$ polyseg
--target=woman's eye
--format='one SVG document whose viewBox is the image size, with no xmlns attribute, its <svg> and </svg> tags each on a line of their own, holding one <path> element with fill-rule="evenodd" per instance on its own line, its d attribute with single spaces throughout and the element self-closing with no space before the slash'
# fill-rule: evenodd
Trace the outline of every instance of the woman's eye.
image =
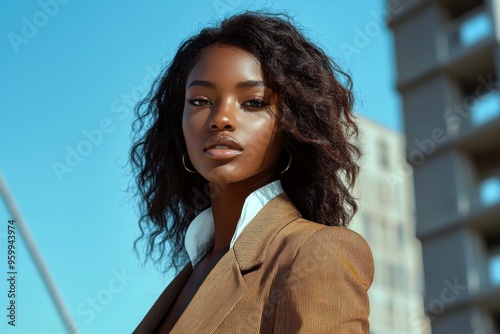
<svg viewBox="0 0 500 334">
<path fill-rule="evenodd" d="M 244 107 L 251 108 L 260 109 L 264 108 L 270 105 L 269 103 L 264 100 L 258 99 L 254 99 L 246 101 L 241 105 Z"/>
<path fill-rule="evenodd" d="M 208 99 L 204 98 L 190 98 L 192 99 L 188 99 L 188 103 L 193 106 L 205 106 L 210 104 L 210 102 Z"/>
</svg>

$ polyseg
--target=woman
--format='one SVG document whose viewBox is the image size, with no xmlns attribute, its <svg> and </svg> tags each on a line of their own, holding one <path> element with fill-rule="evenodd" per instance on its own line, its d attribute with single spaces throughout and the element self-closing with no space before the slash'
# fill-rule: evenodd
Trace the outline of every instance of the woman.
<svg viewBox="0 0 500 334">
<path fill-rule="evenodd" d="M 219 26 L 205 29 L 182 44 L 170 64 L 156 82 L 149 97 L 140 104 L 135 125 L 136 141 L 131 152 L 131 160 L 136 172 L 143 213 L 141 224 L 142 237 L 147 237 L 147 251 L 158 262 L 164 260 L 167 242 L 169 266 L 182 269 L 162 294 L 136 329 L 134 333 L 369 333 L 369 304 L 367 292 L 373 280 L 373 258 L 364 238 L 345 227 L 358 207 L 349 191 L 359 170 L 355 162 L 360 151 L 348 140 L 358 132 L 354 121 L 351 81 L 321 50 L 309 41 L 282 15 L 247 12 L 226 19 Z"/>
</svg>

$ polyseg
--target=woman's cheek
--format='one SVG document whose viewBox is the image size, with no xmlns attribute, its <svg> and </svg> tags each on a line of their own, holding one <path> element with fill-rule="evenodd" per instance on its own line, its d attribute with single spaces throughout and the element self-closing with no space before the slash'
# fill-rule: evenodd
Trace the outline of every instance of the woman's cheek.
<svg viewBox="0 0 500 334">
<path fill-rule="evenodd" d="M 274 126 L 271 124 L 266 124 L 263 122 L 265 124 L 260 124 L 260 126 L 256 127 L 253 132 L 254 136 L 252 137 L 252 141 L 254 145 L 254 147 L 258 148 L 262 151 L 266 150 L 267 146 L 269 146 L 274 132 Z"/>
<path fill-rule="evenodd" d="M 245 156 L 244 154 L 245 159 L 244 163 L 250 165 L 258 160 L 260 160 L 258 156 L 259 150 L 254 147 L 256 146 L 250 146 L 245 148 Z"/>
</svg>

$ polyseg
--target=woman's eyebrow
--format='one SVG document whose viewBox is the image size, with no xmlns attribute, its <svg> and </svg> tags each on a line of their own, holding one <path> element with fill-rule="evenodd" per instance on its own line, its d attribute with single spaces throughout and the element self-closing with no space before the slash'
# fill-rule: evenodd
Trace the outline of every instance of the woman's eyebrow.
<svg viewBox="0 0 500 334">
<path fill-rule="evenodd" d="M 216 88 L 215 84 L 209 81 L 199 80 L 194 80 L 186 87 L 189 88 L 193 86 L 199 86 L 209 88 Z"/>
<path fill-rule="evenodd" d="M 236 84 L 236 88 L 239 89 L 257 87 L 263 87 L 268 88 L 268 87 L 264 81 L 258 80 L 250 80 L 246 81 L 240 82 Z M 216 85 L 212 82 L 203 80 L 195 80 L 190 83 L 187 87 L 188 88 L 195 86 L 199 86 L 209 88 L 215 89 Z"/>
<path fill-rule="evenodd" d="M 264 81 L 258 80 L 247 80 L 249 81 L 239 82 L 236 86 L 236 88 L 240 89 L 245 88 L 259 87 L 263 87 L 267 88 L 268 87 Z"/>
</svg>

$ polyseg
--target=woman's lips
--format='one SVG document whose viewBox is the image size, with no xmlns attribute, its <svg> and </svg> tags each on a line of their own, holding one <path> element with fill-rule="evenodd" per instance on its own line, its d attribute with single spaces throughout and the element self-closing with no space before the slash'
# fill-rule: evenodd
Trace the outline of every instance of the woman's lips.
<svg viewBox="0 0 500 334">
<path fill-rule="evenodd" d="M 205 154 L 209 157 L 216 160 L 221 160 L 230 159 L 242 153 L 243 149 L 234 138 L 226 135 L 215 135 L 208 140 L 205 145 L 204 150 Z"/>
<path fill-rule="evenodd" d="M 224 160 L 233 158 L 238 155 L 242 153 L 242 150 L 230 148 L 226 146 L 215 146 L 213 147 L 205 150 L 205 154 L 211 158 L 215 160 Z"/>
</svg>

